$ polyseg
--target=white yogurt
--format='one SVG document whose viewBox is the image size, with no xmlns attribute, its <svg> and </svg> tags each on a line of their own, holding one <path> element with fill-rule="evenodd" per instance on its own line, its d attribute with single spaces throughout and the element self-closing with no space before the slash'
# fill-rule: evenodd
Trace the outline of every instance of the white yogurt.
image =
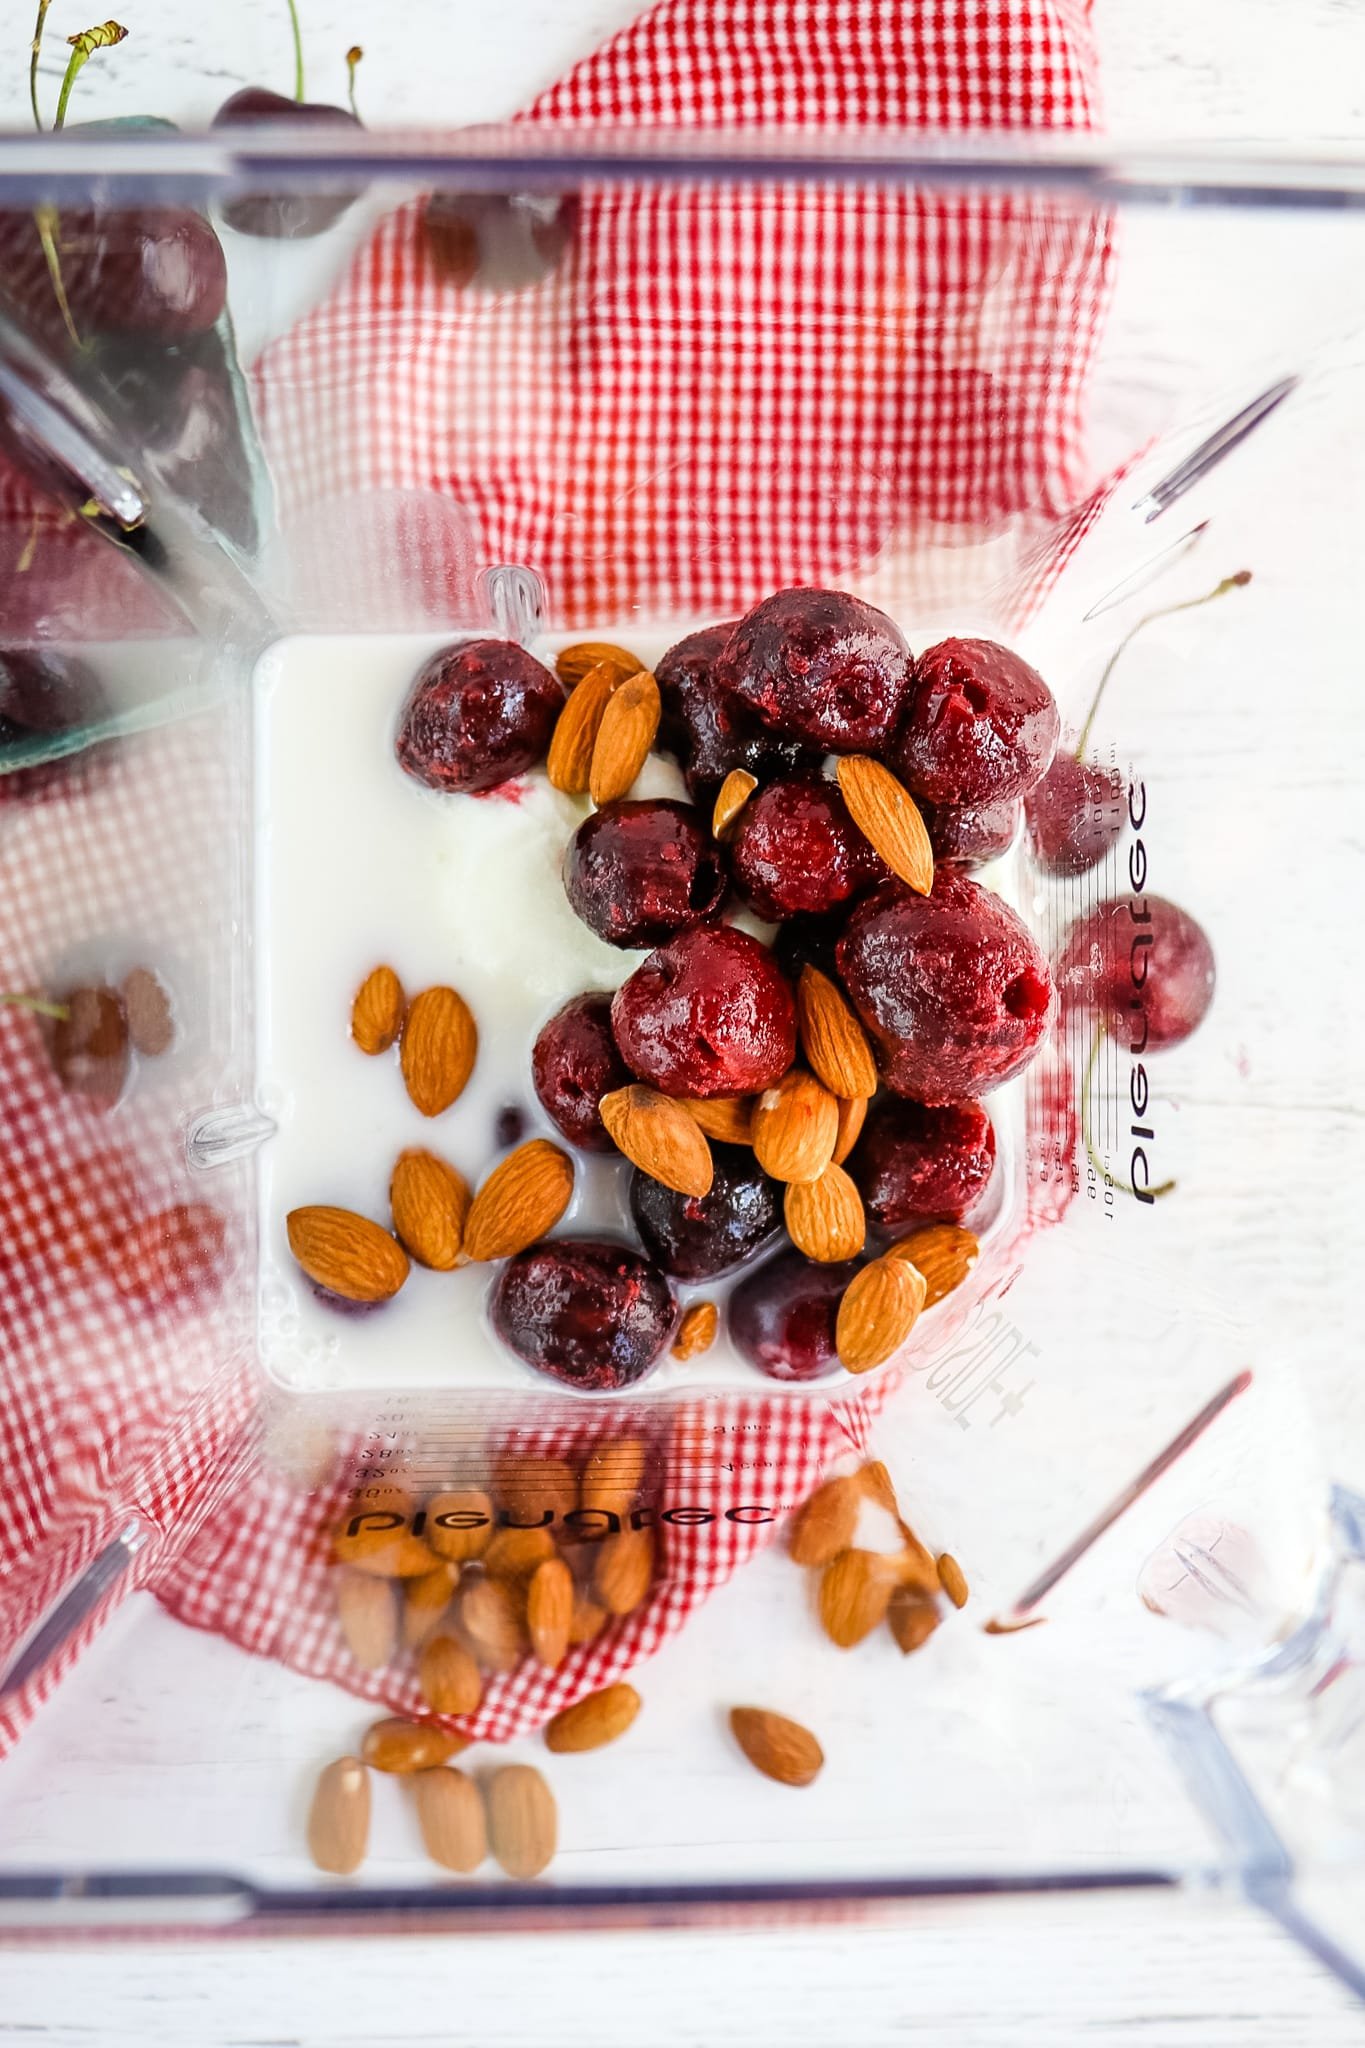
<svg viewBox="0 0 1365 2048">
<path fill-rule="evenodd" d="M 437 796 L 401 771 L 392 751 L 399 715 L 415 673 L 440 641 L 401 636 L 283 640 L 259 664 L 256 687 L 256 960 L 258 1099 L 279 1127 L 260 1155 L 259 1346 L 267 1372 L 290 1387 L 519 1389 L 548 1384 L 496 1341 L 484 1309 L 496 1269 L 476 1264 L 448 1274 L 415 1267 L 396 1300 L 367 1314 L 344 1314 L 320 1300 L 299 1274 L 286 1247 L 285 1215 L 296 1206 L 319 1203 L 347 1207 L 389 1225 L 388 1184 L 395 1159 L 404 1147 L 425 1146 L 447 1159 L 476 1187 L 501 1155 L 495 1129 L 501 1109 L 519 1108 L 527 1131 L 563 1141 L 541 1109 L 530 1080 L 530 1051 L 542 1023 L 573 994 L 618 986 L 645 955 L 605 945 L 570 910 L 560 872 L 565 845 L 590 806 L 552 790 L 540 772 L 527 779 L 516 799 Z M 478 1060 L 465 1094 L 441 1117 L 425 1119 L 407 1097 L 394 1052 L 366 1058 L 348 1036 L 351 999 L 363 976 L 380 962 L 393 966 L 410 995 L 435 982 L 454 986 L 469 1004 L 479 1027 Z M 626 1233 L 628 1166 L 575 1151 L 576 1196 L 555 1234 Z M 683 1364 L 666 1357 L 648 1378 L 649 1391 L 727 1387 L 776 1391 L 720 1337 L 705 1356 Z M 638 795 L 686 795 L 675 767 L 653 756 L 635 788 Z M 643 659 L 658 658 L 671 636 L 631 637 Z M 723 1295 L 725 1282 L 681 1290 L 682 1299 Z M 827 1392 L 843 1374 L 793 1393 Z"/>
</svg>

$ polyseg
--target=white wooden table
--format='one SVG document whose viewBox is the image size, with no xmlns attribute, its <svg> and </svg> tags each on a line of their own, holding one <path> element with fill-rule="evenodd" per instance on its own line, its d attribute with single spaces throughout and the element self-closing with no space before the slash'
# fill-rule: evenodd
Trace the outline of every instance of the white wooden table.
<svg viewBox="0 0 1365 2048">
<path fill-rule="evenodd" d="M 1361 2038 L 1361 2011 L 1278 1932 L 1227 1897 L 1130 1893 L 983 1904 L 933 1903 L 889 1928 L 562 1936 L 296 1944 L 53 1947 L 0 1955 L 0 2046 L 37 2041 L 63 2048 L 159 2048 L 159 2043 L 342 2048 L 478 2040 L 491 2045 L 646 2043 L 655 2048 L 737 2041 L 751 2048 L 829 2048 L 830 2043 L 1089 2044 L 1111 2048 L 1140 2036 L 1155 2048 L 1247 2048 L 1293 2040 L 1321 2047 Z M 1340 0 L 1300 0 L 1290 25 L 1281 1 L 1095 0 L 1112 128 L 1122 135 L 1365 140 L 1365 14 Z M 460 122 L 507 113 L 637 10 L 637 0 L 501 0 L 492 32 L 484 15 L 438 0 L 304 0 L 314 94 L 340 96 L 345 47 L 363 42 L 362 104 L 371 121 Z M 196 120 L 269 59 L 271 83 L 287 86 L 290 64 L 284 0 L 238 0 L 234 8 L 187 10 L 173 0 L 128 0 L 129 44 L 90 65 L 80 86 L 82 113 L 155 110 Z M 10 26 L 11 60 L 0 83 L 0 122 L 27 120 L 21 50 L 30 10 Z M 44 90 L 52 104 L 61 38 L 86 21 L 57 4 Z"/>
</svg>

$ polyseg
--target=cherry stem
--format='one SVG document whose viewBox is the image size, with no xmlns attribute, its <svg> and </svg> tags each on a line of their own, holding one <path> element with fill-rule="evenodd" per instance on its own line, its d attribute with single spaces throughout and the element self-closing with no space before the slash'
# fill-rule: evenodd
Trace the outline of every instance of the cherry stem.
<svg viewBox="0 0 1365 2048">
<path fill-rule="evenodd" d="M 45 23 L 51 0 L 38 0 L 37 13 L 31 51 L 29 73 L 30 99 L 34 123 L 40 134 L 43 128 L 38 99 L 38 70 Z"/>
<path fill-rule="evenodd" d="M 0 993 L 0 1005 L 7 1005 L 22 1009 L 59 1021 L 69 1021 L 70 1013 L 69 1006 L 48 999 L 16 992 Z"/>
<path fill-rule="evenodd" d="M 53 289 L 64 323 L 74 346 L 79 350 L 85 346 L 75 325 L 65 290 L 56 238 L 59 219 L 57 209 L 49 204 L 37 207 L 34 217 Z"/>
<path fill-rule="evenodd" d="M 365 53 L 359 45 L 350 47 L 346 54 L 346 60 L 348 75 L 348 96 L 350 109 L 354 117 L 359 120 L 356 92 L 356 70 Z"/>
<path fill-rule="evenodd" d="M 1081 1091 L 1081 1125 L 1083 1142 L 1090 1165 L 1101 1177 L 1106 1185 L 1124 1193 L 1136 1195 L 1137 1191 L 1133 1186 L 1112 1174 L 1098 1155 L 1093 1138 L 1091 1119 L 1091 1101 L 1094 1072 L 1101 1046 L 1106 1034 L 1103 1021 L 1098 1021 L 1087 1061 Z M 1173 1178 L 1143 1192 L 1153 1200 L 1172 1192 L 1177 1184 Z"/>
<path fill-rule="evenodd" d="M 1235 588 L 1245 587 L 1252 579 L 1250 570 L 1241 570 L 1223 579 L 1212 589 L 1199 596 L 1155 610 L 1142 616 L 1118 642 L 1101 675 L 1075 750 L 1075 759 L 1083 763 L 1090 735 L 1104 690 L 1121 656 L 1136 636 L 1153 622 L 1209 603 Z"/>
<path fill-rule="evenodd" d="M 54 131 L 63 128 L 68 103 L 75 78 L 95 50 L 114 46 L 126 39 L 129 30 L 112 20 L 67 38 L 72 51 L 62 83 L 54 124 Z"/>
<path fill-rule="evenodd" d="M 304 101 L 305 84 L 304 60 L 301 27 L 296 0 L 287 0 L 294 46 L 295 62 L 295 76 L 294 97 L 297 104 Z"/>
</svg>

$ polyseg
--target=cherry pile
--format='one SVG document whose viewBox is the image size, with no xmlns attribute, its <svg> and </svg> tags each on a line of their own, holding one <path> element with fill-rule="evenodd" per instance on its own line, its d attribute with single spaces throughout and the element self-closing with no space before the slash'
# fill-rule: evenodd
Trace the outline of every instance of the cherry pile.
<svg viewBox="0 0 1365 2048">
<path fill-rule="evenodd" d="M 848 1361 L 838 1328 L 852 1285 L 902 1232 L 980 1219 L 996 1172 L 995 1129 L 979 1098 L 1020 1073 L 1041 1045 L 1055 1003 L 1049 964 L 1023 922 L 968 872 L 1014 838 L 1023 798 L 1050 767 L 1060 724 L 1047 684 L 1012 651 L 985 640 L 947 640 L 915 657 L 891 619 L 839 591 L 796 588 L 766 599 L 740 620 L 691 634 L 665 655 L 652 678 L 626 650 L 593 643 L 563 651 L 553 672 L 511 641 L 480 640 L 437 653 L 417 677 L 398 723 L 396 758 L 410 778 L 443 795 L 486 792 L 546 761 L 557 789 L 626 789 L 589 810 L 564 849 L 563 884 L 573 911 L 608 945 L 645 952 L 614 994 L 585 990 L 547 1019 L 531 1051 L 532 1084 L 543 1110 L 570 1147 L 634 1159 L 626 1200 L 637 1243 L 574 1235 L 542 1237 L 505 1261 L 490 1293 L 492 1325 L 511 1350 L 546 1375 L 594 1390 L 632 1385 L 650 1370 L 678 1331 L 675 1283 L 690 1288 L 738 1273 L 726 1316 L 733 1344 L 759 1371 L 783 1381 L 819 1378 Z M 634 1109 L 666 1123 L 679 1104 L 715 1145 L 701 1179 L 641 1160 L 618 1117 Z M 828 754 L 851 758 L 912 815 L 897 828 L 926 849 L 917 867 L 825 765 Z M 676 759 L 692 801 L 628 793 L 651 747 Z M 844 1035 L 842 1056 L 824 1041 L 830 1019 Z"/>
</svg>

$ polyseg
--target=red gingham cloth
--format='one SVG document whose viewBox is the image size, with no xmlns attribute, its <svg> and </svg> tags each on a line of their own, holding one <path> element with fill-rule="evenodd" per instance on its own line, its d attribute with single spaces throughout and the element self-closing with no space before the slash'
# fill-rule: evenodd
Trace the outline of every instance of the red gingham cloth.
<svg viewBox="0 0 1365 2048">
<path fill-rule="evenodd" d="M 558 624 L 587 629 L 631 611 L 692 619 L 726 616 L 783 583 L 859 580 L 885 602 L 947 607 L 989 594 L 997 611 L 1023 614 L 1093 515 L 1082 449 L 1083 389 L 1105 300 L 1109 247 L 1105 221 L 1046 200 L 768 183 L 715 190 L 685 184 L 587 189 L 565 257 L 545 281 L 513 296 L 459 290 L 427 258 L 420 200 L 388 216 L 332 297 L 266 352 L 256 371 L 255 399 L 297 568 L 342 535 L 336 582 L 314 589 L 332 624 L 410 617 L 466 591 L 471 563 L 519 562 L 540 571 Z M 275 1461 L 231 1308 L 250 1286 L 201 1290 L 195 1311 L 126 1302 L 108 1283 L 126 1176 L 141 1212 L 195 1199 L 163 1103 L 137 1096 L 106 1123 L 58 1090 L 35 1051 L 32 1019 L 0 1011 L 6 1149 L 0 1173 L 0 1332 L 5 1364 L 0 1427 L 14 1481 L 0 1523 L 0 1651 L 20 1638 L 133 1511 L 155 1534 L 105 1604 L 148 1584 L 177 1616 L 402 1712 L 420 1705 L 410 1671 L 360 1672 L 337 1631 L 326 1566 L 327 1540 L 346 1489 L 312 1487 Z M 1088 128 L 1097 120 L 1095 57 L 1085 0 L 663 0 L 541 98 L 527 119 L 555 124 L 1026 129 Z M 7 987 L 49 986 L 65 933 L 49 909 L 64 871 L 79 868 L 79 915 L 91 932 L 135 904 L 163 904 L 167 942 L 191 952 L 205 916 L 194 878 L 213 868 L 210 838 L 223 790 L 203 734 L 188 725 L 23 812 L 0 843 Z M 749 1503 L 796 1504 L 838 1451 L 860 1447 L 892 1380 L 839 1402 L 748 1396 L 670 1410 L 662 1450 L 675 1500 L 701 1474 L 713 1523 L 667 1530 L 661 1583 L 648 1605 L 549 1674 L 529 1665 L 491 1686 L 467 1733 L 505 1738 L 631 1668 L 773 1531 L 724 1515 Z M 101 1608 L 0 1718 L 0 1747 L 13 1738 L 104 1617 Z M 214 1278 L 228 1276 L 246 1233 L 246 1187 L 213 1180 L 212 1195 L 232 1224 Z M 1 502 L 12 541 L 33 527 L 33 501 L 10 478 Z M 198 1101 L 190 1047 L 176 1100 Z M 581 1453 L 588 1425 L 548 1441 Z M 436 502 L 453 516 L 427 529 L 420 508 Z M 89 1255 L 73 1276 L 73 1231 Z"/>
</svg>

